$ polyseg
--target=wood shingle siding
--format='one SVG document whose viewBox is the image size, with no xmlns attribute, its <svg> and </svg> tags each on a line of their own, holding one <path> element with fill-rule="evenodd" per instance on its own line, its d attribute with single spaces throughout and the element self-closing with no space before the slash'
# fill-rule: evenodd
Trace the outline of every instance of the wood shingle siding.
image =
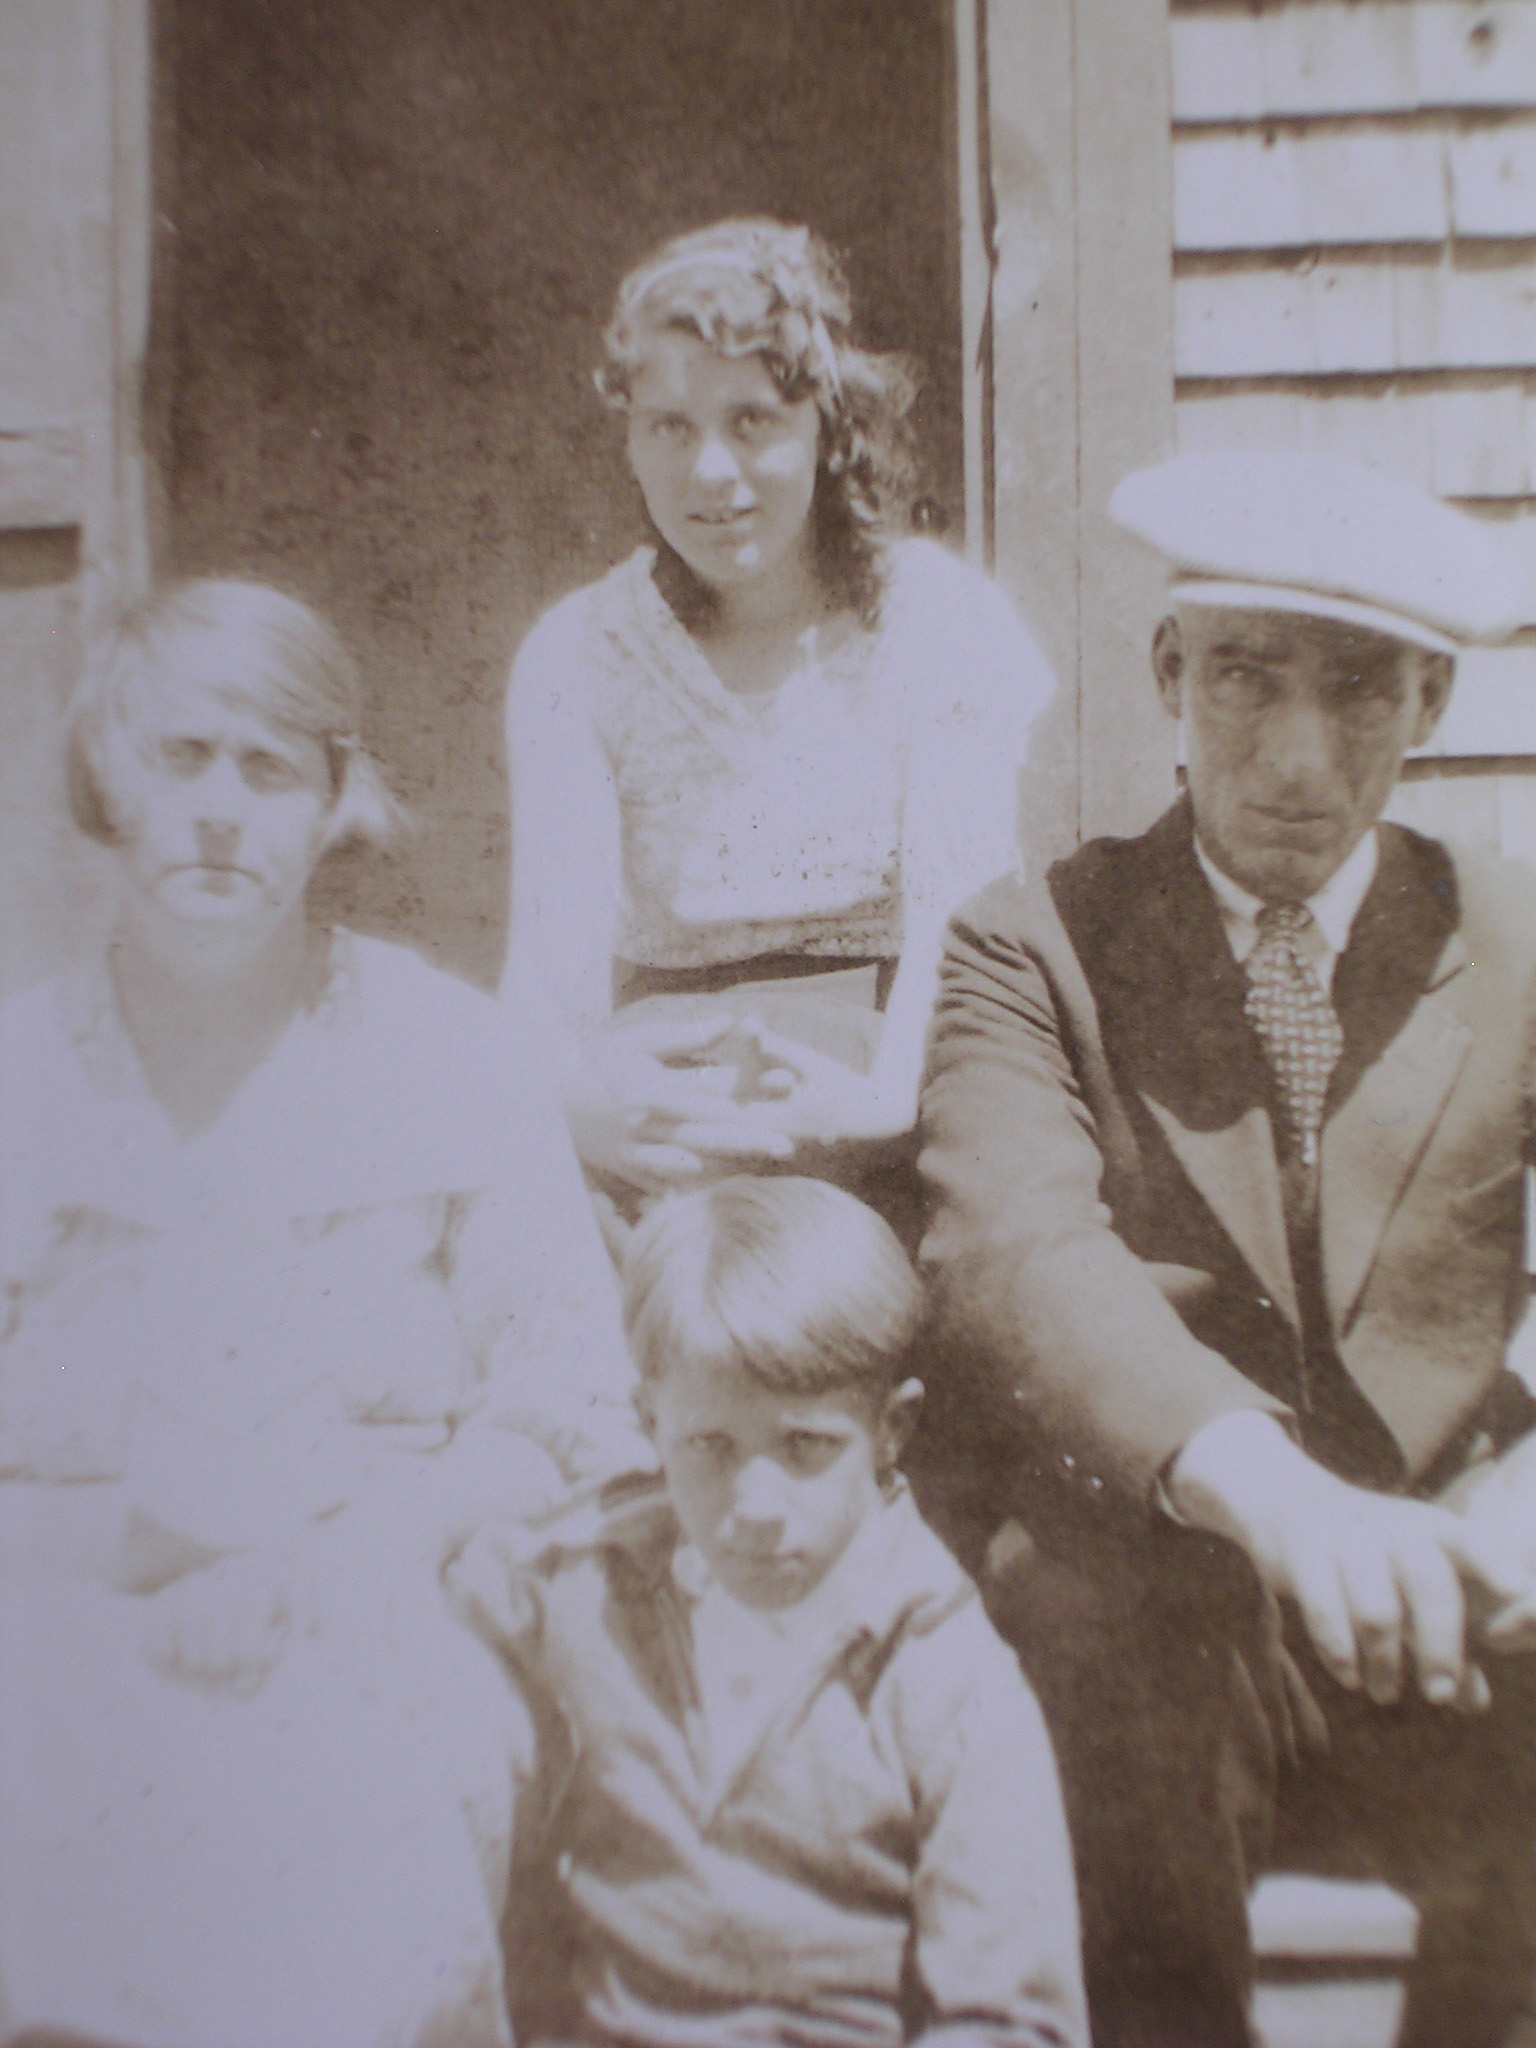
<svg viewBox="0 0 1536 2048">
<path fill-rule="evenodd" d="M 1480 376 L 1404 379 L 1383 376 L 1331 379 L 1325 389 L 1308 377 L 1186 384 L 1176 406 L 1177 436 L 1181 448 L 1297 446 L 1341 453 L 1424 480 L 1442 497 L 1504 501 L 1497 509 L 1520 510 L 1519 501 L 1536 496 L 1536 371 L 1517 378 L 1491 373 Z"/>
<path fill-rule="evenodd" d="M 1536 118 L 1501 116 L 1495 121 L 1453 132 L 1440 117 L 1419 117 L 1415 124 L 1365 126 L 1356 120 L 1312 125 L 1293 122 L 1177 132 L 1174 150 L 1175 243 L 1181 252 L 1441 243 L 1451 236 L 1511 239 L 1536 235 Z"/>
<path fill-rule="evenodd" d="M 1357 258 L 1182 264 L 1175 280 L 1175 360 L 1179 379 L 1502 370 L 1521 376 L 1536 363 L 1536 245 L 1521 245 L 1516 252 L 1368 251 Z"/>
<path fill-rule="evenodd" d="M 1290 123 L 1284 133 L 1271 125 L 1177 134 L 1174 149 L 1174 213 L 1176 244 L 1180 252 L 1304 248 L 1309 246 L 1442 241 L 1449 229 L 1445 137 L 1429 131 L 1357 133 L 1351 128 L 1312 131 Z"/>
<path fill-rule="evenodd" d="M 1172 20 L 1173 113 L 1178 122 L 1243 121 L 1279 115 L 1397 114 L 1407 110 L 1451 108 L 1527 108 L 1536 103 L 1536 11 L 1527 0 L 1303 0 L 1233 5 L 1182 4 Z"/>
</svg>

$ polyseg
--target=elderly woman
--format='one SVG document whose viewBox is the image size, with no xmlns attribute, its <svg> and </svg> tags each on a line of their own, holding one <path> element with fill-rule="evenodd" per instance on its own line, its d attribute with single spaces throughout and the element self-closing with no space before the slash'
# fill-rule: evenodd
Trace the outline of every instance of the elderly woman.
<svg viewBox="0 0 1536 2048">
<path fill-rule="evenodd" d="M 118 908 L 105 956 L 0 1011 L 0 1897 L 0 2039 L 34 2025 L 129 2044 L 503 2040 L 495 1931 L 522 1711 L 493 1664 L 445 1611 L 437 1568 L 485 1512 L 533 1513 L 630 1459 L 629 1374 L 608 1267 L 559 1112 L 537 1085 L 537 1051 L 510 1012 L 395 947 L 315 922 L 306 899 L 318 862 L 346 836 L 387 837 L 394 807 L 358 742 L 359 681 L 335 635 L 306 607 L 263 587 L 210 580 L 152 597 L 101 652 L 73 710 L 68 769 L 76 819 L 115 854 Z"/>
<path fill-rule="evenodd" d="M 625 423 L 627 452 L 655 538 L 605 578 L 561 602 L 528 637 L 513 672 L 507 720 L 514 823 L 511 975 L 541 980 L 565 1025 L 565 1096 L 579 1151 L 621 1209 L 645 1194 L 758 1160 L 863 1184 L 911 1131 L 944 923 L 959 901 L 1019 858 L 1019 778 L 1032 720 L 1052 690 L 1046 666 L 1000 591 L 935 542 L 903 536 L 910 480 L 903 423 L 914 389 L 902 361 L 853 346 L 848 295 L 827 249 L 805 228 L 734 219 L 668 243 L 622 282 L 599 385 Z"/>
</svg>

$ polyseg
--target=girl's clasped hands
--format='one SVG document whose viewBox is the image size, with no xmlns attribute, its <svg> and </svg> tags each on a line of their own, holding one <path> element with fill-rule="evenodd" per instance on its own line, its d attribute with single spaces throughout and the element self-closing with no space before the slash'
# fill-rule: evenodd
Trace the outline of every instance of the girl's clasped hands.
<svg viewBox="0 0 1536 2048">
<path fill-rule="evenodd" d="M 590 1164 L 648 1192 L 659 1192 L 759 1163 L 801 1164 L 805 1150 L 897 1136 L 906 1126 L 901 1114 L 887 1107 L 876 1081 L 843 1062 L 770 1029 L 756 1017 L 724 1015 L 687 1022 L 668 1016 L 620 1014 L 586 1049 L 583 1077 L 567 1099 L 579 1150 Z"/>
</svg>

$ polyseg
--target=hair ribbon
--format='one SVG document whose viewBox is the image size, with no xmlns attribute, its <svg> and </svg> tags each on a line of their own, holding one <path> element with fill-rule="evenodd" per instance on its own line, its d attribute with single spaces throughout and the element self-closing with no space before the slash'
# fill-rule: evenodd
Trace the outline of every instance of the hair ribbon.
<svg viewBox="0 0 1536 2048">
<path fill-rule="evenodd" d="M 638 308 L 660 283 L 685 271 L 713 268 L 732 272 L 769 287 L 781 298 L 787 310 L 798 314 L 807 324 L 807 343 L 834 398 L 840 398 L 843 384 L 837 355 L 826 320 L 819 312 L 808 316 L 800 295 L 785 286 L 781 262 L 775 261 L 770 269 L 731 249 L 680 252 L 654 265 L 634 281 L 626 295 L 631 309 Z"/>
</svg>

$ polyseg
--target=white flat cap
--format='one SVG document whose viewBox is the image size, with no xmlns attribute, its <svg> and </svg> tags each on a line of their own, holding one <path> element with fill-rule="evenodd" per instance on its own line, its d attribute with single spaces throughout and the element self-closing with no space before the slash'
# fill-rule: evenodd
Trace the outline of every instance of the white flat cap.
<svg viewBox="0 0 1536 2048">
<path fill-rule="evenodd" d="M 1294 611 L 1342 620 L 1452 654 L 1462 642 L 1497 640 L 1536 616 L 1536 579 L 1505 534 L 1407 483 L 1345 459 L 1299 451 L 1191 452 L 1124 478 L 1110 501 L 1111 518 L 1168 558 L 1173 599 L 1219 606 Z"/>
</svg>

